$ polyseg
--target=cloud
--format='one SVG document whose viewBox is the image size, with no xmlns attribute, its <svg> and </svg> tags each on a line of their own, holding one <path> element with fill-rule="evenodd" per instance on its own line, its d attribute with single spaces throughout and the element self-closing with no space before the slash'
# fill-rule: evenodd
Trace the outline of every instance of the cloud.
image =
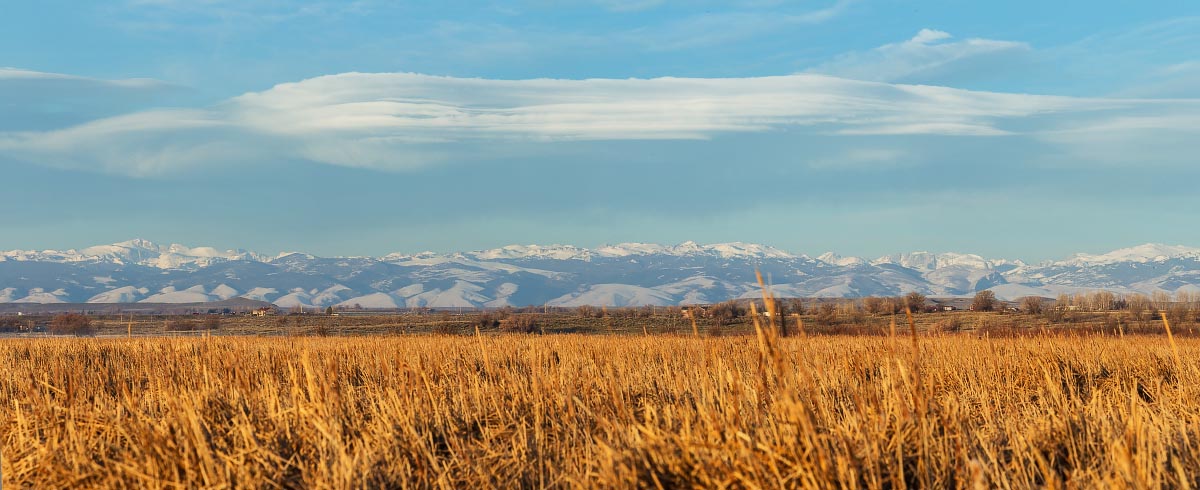
<svg viewBox="0 0 1200 490">
<path fill-rule="evenodd" d="M 838 0 L 828 7 L 801 12 L 767 11 L 752 9 L 714 12 L 690 16 L 682 19 L 615 34 L 615 38 L 643 46 L 651 51 L 673 51 L 723 45 L 746 39 L 760 37 L 784 29 L 827 22 L 843 13 L 852 4 L 854 0 Z"/>
<path fill-rule="evenodd" d="M 0 131 L 26 129 L 47 129 L 76 124 L 101 117 L 114 115 L 161 103 L 171 96 L 180 94 L 185 91 L 180 87 L 154 79 L 143 79 L 108 80 L 12 68 L 0 67 Z"/>
<path fill-rule="evenodd" d="M 634 12 L 649 9 L 661 5 L 664 0 L 596 0 L 596 3 L 606 9 L 618 12 Z"/>
<path fill-rule="evenodd" d="M 923 29 L 910 39 L 902 42 L 883 45 L 866 52 L 853 52 L 841 55 L 830 61 L 814 67 L 806 71 L 861 80 L 917 83 L 924 83 L 961 72 L 985 73 L 988 65 L 1002 64 L 1032 51 L 1027 43 L 973 38 L 957 41 L 947 32 L 929 29 Z"/>
<path fill-rule="evenodd" d="M 728 134 L 821 134 L 835 145 L 839 138 L 876 138 L 896 146 L 895 138 L 921 136 L 962 138 L 1023 137 L 1058 146 L 1065 155 L 1091 144 L 1091 134 L 1107 134 L 1114 143 L 1107 144 L 1106 160 L 1128 160 L 1138 152 L 1137 138 L 1166 130 L 1193 137 L 1161 138 L 1160 160 L 1172 163 L 1194 153 L 1200 100 L 1180 100 L 1169 104 L 1135 99 L 1093 99 L 970 91 L 941 87 L 878 83 L 807 74 L 771 77 L 716 79 L 679 78 L 562 80 L 558 79 L 500 80 L 388 73 L 345 73 L 278 85 L 266 91 L 248 93 L 204 109 L 158 109 L 105 118 L 63 129 L 0 132 L 0 150 L 12 157 L 53 166 L 140 176 L 165 175 L 180 171 L 262 162 L 276 163 L 300 160 L 340 166 L 396 171 L 441 164 L 495 160 L 500 154 L 535 158 L 568 153 L 572 142 L 707 140 Z"/>
</svg>

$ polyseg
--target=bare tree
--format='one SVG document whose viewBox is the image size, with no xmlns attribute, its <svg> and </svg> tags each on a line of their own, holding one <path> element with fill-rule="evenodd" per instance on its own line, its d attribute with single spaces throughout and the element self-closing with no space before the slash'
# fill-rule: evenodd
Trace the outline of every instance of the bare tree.
<svg viewBox="0 0 1200 490">
<path fill-rule="evenodd" d="M 1152 295 L 1152 301 L 1154 309 L 1159 312 L 1165 312 L 1171 307 L 1172 301 L 1171 295 L 1164 291 L 1155 291 Z"/>
<path fill-rule="evenodd" d="M 1042 313 L 1043 309 L 1043 301 L 1041 297 L 1035 296 L 1026 296 L 1020 300 L 1022 310 L 1029 314 L 1034 315 Z"/>
<path fill-rule="evenodd" d="M 838 320 L 838 308 L 834 303 L 828 302 L 821 302 L 816 308 L 816 319 L 817 323 L 825 325 L 832 325 Z"/>
<path fill-rule="evenodd" d="M 1146 314 L 1151 307 L 1151 302 L 1149 298 L 1141 294 L 1133 294 L 1128 297 L 1126 301 L 1128 309 L 1132 318 L 1136 320 L 1144 320 Z"/>
<path fill-rule="evenodd" d="M 67 335 L 84 336 L 93 334 L 94 330 L 88 317 L 84 315 L 76 313 L 68 313 L 59 315 L 53 318 L 49 327 L 50 332 L 60 335 Z"/>
<path fill-rule="evenodd" d="M 1060 293 L 1057 297 L 1055 301 L 1055 309 L 1060 311 L 1064 311 L 1068 310 L 1071 305 L 1072 307 L 1072 298 L 1070 294 L 1064 293 Z"/>
<path fill-rule="evenodd" d="M 1114 309 L 1116 304 L 1116 298 L 1113 293 L 1106 291 L 1096 291 L 1088 294 L 1088 307 L 1093 311 L 1110 311 Z"/>
<path fill-rule="evenodd" d="M 913 314 L 923 312 L 925 308 L 926 296 L 914 290 L 904 297 L 904 304 Z"/>
<path fill-rule="evenodd" d="M 997 301 L 995 293 L 989 290 L 978 291 L 973 299 L 971 309 L 975 311 L 984 311 L 989 312 L 995 309 Z"/>
<path fill-rule="evenodd" d="M 848 321 L 854 324 L 861 324 L 865 319 L 864 311 L 859 302 L 852 300 L 848 300 L 844 301 L 840 301 L 837 307 L 838 313 L 838 317 Z"/>
<path fill-rule="evenodd" d="M 709 311 L 711 317 L 721 324 L 730 322 L 744 315 L 746 310 L 734 301 L 727 301 L 713 306 Z"/>
<path fill-rule="evenodd" d="M 863 299 L 862 304 L 867 313 L 874 315 L 884 314 L 889 309 L 885 299 L 880 297 L 870 296 Z"/>
</svg>

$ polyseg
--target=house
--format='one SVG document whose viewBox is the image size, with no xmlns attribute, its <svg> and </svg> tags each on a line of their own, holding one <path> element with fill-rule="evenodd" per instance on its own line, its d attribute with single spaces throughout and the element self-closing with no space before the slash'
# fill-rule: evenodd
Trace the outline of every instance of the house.
<svg viewBox="0 0 1200 490">
<path fill-rule="evenodd" d="M 259 317 L 269 316 L 273 316 L 276 314 L 276 310 L 271 307 L 262 307 L 251 311 L 251 315 Z"/>
</svg>

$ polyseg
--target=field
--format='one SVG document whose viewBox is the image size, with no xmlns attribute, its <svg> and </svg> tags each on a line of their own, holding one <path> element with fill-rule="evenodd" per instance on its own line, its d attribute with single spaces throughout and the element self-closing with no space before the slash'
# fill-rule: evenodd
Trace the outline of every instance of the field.
<svg viewBox="0 0 1200 490">
<path fill-rule="evenodd" d="M 205 338 L 33 338 L 0 340 L 0 463 L 6 488 L 791 488 L 1085 488 L 1108 487 L 1191 488 L 1200 483 L 1200 339 L 1128 334 L 995 336 L 927 330 L 915 335 L 902 325 L 900 335 L 808 335 L 782 338 L 767 334 L 693 337 L 681 334 L 559 335 L 216 336 Z"/>
</svg>

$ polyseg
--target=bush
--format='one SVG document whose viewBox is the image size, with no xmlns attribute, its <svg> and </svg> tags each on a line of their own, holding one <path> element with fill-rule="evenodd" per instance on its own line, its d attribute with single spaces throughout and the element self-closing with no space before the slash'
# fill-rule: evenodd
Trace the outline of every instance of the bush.
<svg viewBox="0 0 1200 490">
<path fill-rule="evenodd" d="M 501 321 L 499 326 L 500 330 L 510 333 L 535 333 L 539 332 L 536 314 L 520 314 L 510 316 Z"/>
<path fill-rule="evenodd" d="M 204 320 L 203 324 L 204 330 L 219 330 L 221 326 L 221 322 L 219 317 L 212 316 L 214 317 L 209 317 Z"/>
<path fill-rule="evenodd" d="M 1035 296 L 1029 296 L 1022 298 L 1020 302 L 1021 308 L 1026 314 L 1035 315 L 1042 313 L 1043 309 L 1043 301 L 1041 297 Z"/>
<path fill-rule="evenodd" d="M 1163 313 L 1173 325 L 1182 325 L 1188 318 L 1189 310 L 1187 304 L 1175 303 L 1167 307 Z"/>
<path fill-rule="evenodd" d="M 953 316 L 953 317 L 943 320 L 937 322 L 930 327 L 930 333 L 947 333 L 958 332 L 962 330 L 962 320 L 957 316 Z"/>
<path fill-rule="evenodd" d="M 490 313 L 486 312 L 480 314 L 477 318 L 475 324 L 480 330 L 484 330 L 498 327 L 507 315 L 501 312 Z"/>
<path fill-rule="evenodd" d="M 838 316 L 837 308 L 835 304 L 828 302 L 821 302 L 816 309 L 816 322 L 823 325 L 832 325 L 837 322 Z"/>
<path fill-rule="evenodd" d="M 997 301 L 995 293 L 989 290 L 984 290 L 976 293 L 973 300 L 971 308 L 974 311 L 989 312 L 995 309 Z"/>
<path fill-rule="evenodd" d="M 786 311 L 791 314 L 801 315 L 805 313 L 805 310 L 803 300 L 796 298 L 789 298 L 787 299 L 783 299 L 778 301 L 781 311 Z"/>
<path fill-rule="evenodd" d="M 915 314 L 925 311 L 926 296 L 918 292 L 914 291 L 904 297 L 904 305 L 914 314 Z"/>
<path fill-rule="evenodd" d="M 711 317 L 721 323 L 729 322 L 745 315 L 746 310 L 734 301 L 727 301 L 713 306 L 708 312 Z"/>
<path fill-rule="evenodd" d="M 891 309 L 888 304 L 888 300 L 884 298 L 874 296 L 863 298 L 863 306 L 867 313 L 874 315 L 882 314 Z"/>
<path fill-rule="evenodd" d="M 58 335 L 71 335 L 80 336 L 93 335 L 94 331 L 89 318 L 85 315 L 74 313 L 69 313 L 56 316 L 52 319 L 49 329 L 51 333 Z"/>
<path fill-rule="evenodd" d="M 24 326 L 20 319 L 12 318 L 2 318 L 0 321 L 0 333 L 11 333 L 20 332 Z"/>
</svg>

